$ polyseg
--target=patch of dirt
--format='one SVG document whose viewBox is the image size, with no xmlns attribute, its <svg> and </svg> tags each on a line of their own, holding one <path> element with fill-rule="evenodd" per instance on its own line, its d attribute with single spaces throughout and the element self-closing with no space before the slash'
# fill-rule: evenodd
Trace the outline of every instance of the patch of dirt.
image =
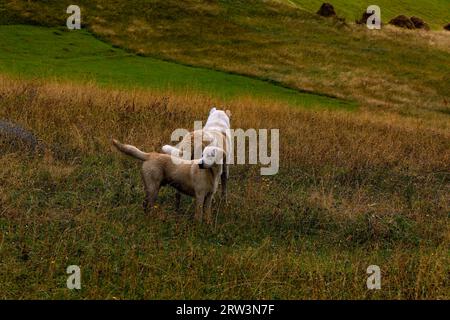
<svg viewBox="0 0 450 320">
<path fill-rule="evenodd" d="M 410 29 L 415 29 L 414 23 L 411 20 L 411 19 L 404 15 L 400 15 L 390 20 L 389 24 L 394 25 L 398 27 Z"/>
<path fill-rule="evenodd" d="M 410 18 L 410 19 L 416 29 L 419 29 L 430 30 L 429 26 L 425 21 L 420 18 L 414 16 Z"/>
</svg>

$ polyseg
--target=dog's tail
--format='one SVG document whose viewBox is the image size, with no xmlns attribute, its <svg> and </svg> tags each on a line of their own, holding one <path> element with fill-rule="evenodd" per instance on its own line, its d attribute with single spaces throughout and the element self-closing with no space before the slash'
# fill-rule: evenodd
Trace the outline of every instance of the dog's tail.
<svg viewBox="0 0 450 320">
<path fill-rule="evenodd" d="M 150 155 L 149 153 L 146 153 L 131 145 L 122 144 L 116 140 L 112 138 L 112 142 L 115 147 L 120 151 L 126 154 L 142 161 L 147 161 Z"/>
<path fill-rule="evenodd" d="M 180 155 L 181 157 L 181 150 L 175 147 L 168 145 L 164 145 L 162 148 L 163 153 L 173 156 L 179 157 Z"/>
</svg>

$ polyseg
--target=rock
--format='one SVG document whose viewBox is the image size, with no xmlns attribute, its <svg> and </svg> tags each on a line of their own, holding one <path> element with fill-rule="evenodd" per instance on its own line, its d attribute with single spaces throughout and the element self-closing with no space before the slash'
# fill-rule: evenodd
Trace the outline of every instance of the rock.
<svg viewBox="0 0 450 320">
<path fill-rule="evenodd" d="M 391 20 L 389 23 L 398 27 L 410 29 L 415 29 L 414 23 L 411 20 L 411 19 L 403 15 L 399 15 Z"/>
<path fill-rule="evenodd" d="M 362 15 L 361 19 L 356 21 L 357 24 L 367 24 L 367 21 L 370 16 L 372 16 L 372 13 L 370 13 L 364 12 Z"/>
<path fill-rule="evenodd" d="M 444 29 L 450 31 L 450 23 L 448 23 L 448 24 L 444 26 Z"/>
<path fill-rule="evenodd" d="M 333 6 L 329 3 L 323 3 L 318 12 L 316 13 L 319 15 L 325 17 L 332 17 L 336 16 L 336 13 Z"/>
<path fill-rule="evenodd" d="M 4 141 L 9 143 L 11 147 L 15 148 L 19 148 L 21 146 L 25 146 L 27 150 L 31 151 L 31 153 L 41 153 L 44 151 L 44 147 L 39 141 L 34 134 L 25 129 L 18 125 L 7 121 L 0 120 L 0 139 Z"/>
<path fill-rule="evenodd" d="M 368 18 L 372 16 L 374 14 L 372 13 L 363 12 L 362 17 L 358 20 L 356 20 L 357 25 L 358 24 L 367 25 L 367 22 Z M 381 26 L 385 25 L 382 22 L 381 21 Z"/>
<path fill-rule="evenodd" d="M 416 29 L 421 29 L 428 30 L 430 29 L 427 23 L 423 22 L 425 21 L 420 18 L 414 16 L 410 18 L 411 21 L 414 25 Z"/>
</svg>

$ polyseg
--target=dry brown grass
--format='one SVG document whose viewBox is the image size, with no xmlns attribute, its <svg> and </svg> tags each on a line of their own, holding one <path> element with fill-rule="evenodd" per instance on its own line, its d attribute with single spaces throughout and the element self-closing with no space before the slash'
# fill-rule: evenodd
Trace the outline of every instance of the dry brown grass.
<svg viewBox="0 0 450 320">
<path fill-rule="evenodd" d="M 36 133 L 53 150 L 42 158 L 25 157 L 4 143 L 0 164 L 0 246 L 2 297 L 127 298 L 448 298 L 448 253 L 449 233 L 448 214 L 450 206 L 449 188 L 450 136 L 448 123 L 437 118 L 421 119 L 386 113 L 323 111 L 308 111 L 273 102 L 243 98 L 225 102 L 192 92 L 125 91 L 64 83 L 13 80 L 2 76 L 0 80 L 0 118 L 16 122 Z M 140 206 L 142 190 L 136 164 L 112 150 L 109 140 L 114 137 L 149 151 L 158 150 L 168 139 L 175 128 L 192 128 L 194 120 L 204 119 L 212 104 L 231 109 L 233 128 L 280 128 L 280 173 L 272 177 L 260 177 L 258 168 L 253 166 L 233 166 L 231 172 L 231 202 L 229 207 L 215 207 L 219 222 L 211 229 L 190 223 L 192 206 L 185 201 L 186 216 L 178 217 L 173 213 L 171 192 L 163 192 L 155 216 L 142 216 Z M 64 291 L 64 268 L 69 262 L 85 266 L 85 290 L 77 294 Z M 379 264 L 383 271 L 383 290 L 373 293 L 365 288 L 365 268 L 371 264 Z"/>
<path fill-rule="evenodd" d="M 434 175 L 448 174 L 450 159 L 450 130 L 446 121 L 438 118 L 426 119 L 411 119 L 388 113 L 325 111 L 311 111 L 293 108 L 270 101 L 263 102 L 244 98 L 227 102 L 226 107 L 233 111 L 233 128 L 281 128 L 281 148 L 280 153 L 282 169 L 289 170 L 290 168 L 304 170 L 306 174 L 319 174 L 322 180 L 329 183 L 339 177 L 348 179 L 344 182 L 363 188 L 373 183 L 372 175 L 384 174 L 393 178 L 404 175 L 413 178 L 433 180 Z M 111 136 L 137 145 L 146 150 L 159 150 L 175 128 L 192 128 L 194 119 L 202 119 L 212 105 L 224 106 L 225 103 L 200 94 L 190 92 L 182 93 L 136 90 L 130 93 L 118 90 L 105 90 L 98 87 L 56 83 L 16 81 L 1 77 L 2 100 L 12 102 L 4 105 L 1 116 L 17 122 L 32 130 L 50 146 L 60 146 L 63 153 L 68 150 L 94 156 L 100 152 L 109 152 Z M 445 208 L 449 201 L 443 197 Z M 363 201 L 364 196 L 357 201 Z"/>
</svg>

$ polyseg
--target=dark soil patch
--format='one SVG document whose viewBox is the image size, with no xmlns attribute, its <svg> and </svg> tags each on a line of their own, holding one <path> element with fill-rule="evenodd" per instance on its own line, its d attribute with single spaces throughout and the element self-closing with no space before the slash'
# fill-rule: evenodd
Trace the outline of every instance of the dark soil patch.
<svg viewBox="0 0 450 320">
<path fill-rule="evenodd" d="M 389 24 L 394 25 L 398 27 L 410 29 L 415 29 L 414 23 L 411 20 L 411 19 L 404 15 L 399 15 L 391 20 L 389 23 Z"/>
<path fill-rule="evenodd" d="M 415 17 L 414 16 L 410 18 L 411 22 L 413 23 L 415 28 L 417 29 L 421 29 L 428 30 L 430 29 L 428 24 L 423 20 L 421 18 Z"/>
<path fill-rule="evenodd" d="M 336 13 L 333 6 L 329 3 L 323 3 L 318 12 L 316 13 L 319 15 L 325 17 L 335 17 L 336 15 Z"/>
</svg>

